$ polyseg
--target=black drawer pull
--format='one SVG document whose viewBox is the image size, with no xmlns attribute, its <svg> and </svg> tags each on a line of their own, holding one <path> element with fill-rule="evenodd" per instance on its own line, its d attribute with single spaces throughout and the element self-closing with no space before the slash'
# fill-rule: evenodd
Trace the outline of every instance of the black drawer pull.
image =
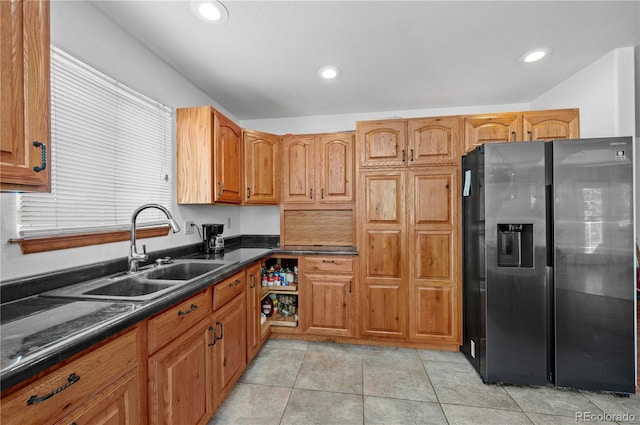
<svg viewBox="0 0 640 425">
<path fill-rule="evenodd" d="M 42 402 L 50 398 L 69 387 L 80 380 L 80 377 L 74 373 L 71 373 L 68 378 L 68 382 L 50 393 L 46 395 L 39 397 L 33 394 L 27 401 L 27 405 L 30 405 Z"/>
<path fill-rule="evenodd" d="M 231 283 L 229 283 L 228 287 L 234 287 L 238 286 L 241 282 L 241 280 L 236 279 L 235 282 Z"/>
<path fill-rule="evenodd" d="M 188 314 L 194 311 L 198 308 L 197 305 L 193 304 L 191 304 L 190 309 L 187 311 L 180 311 L 176 314 L 179 316 L 183 316 Z"/>
<path fill-rule="evenodd" d="M 335 262 L 335 260 L 322 260 L 324 264 L 325 263 L 330 263 L 334 264 Z"/>
</svg>

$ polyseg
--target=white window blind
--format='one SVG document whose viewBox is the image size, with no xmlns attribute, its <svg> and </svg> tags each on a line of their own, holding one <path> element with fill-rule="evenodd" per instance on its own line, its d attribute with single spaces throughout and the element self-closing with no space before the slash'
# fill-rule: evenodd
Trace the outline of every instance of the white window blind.
<svg viewBox="0 0 640 425">
<path fill-rule="evenodd" d="M 133 211 L 142 204 L 154 202 L 171 209 L 171 163 L 172 113 L 171 109 L 140 94 L 56 48 L 52 46 L 51 63 L 51 193 L 21 194 L 19 202 L 19 232 L 24 236 L 71 233 L 128 228 Z M 140 213 L 139 224 L 150 224 L 164 220 L 165 216 L 154 208 Z"/>
</svg>

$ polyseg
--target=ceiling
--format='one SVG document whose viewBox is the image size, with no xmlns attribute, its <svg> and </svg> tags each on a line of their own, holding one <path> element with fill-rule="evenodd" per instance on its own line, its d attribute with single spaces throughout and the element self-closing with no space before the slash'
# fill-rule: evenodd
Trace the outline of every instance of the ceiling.
<svg viewBox="0 0 640 425">
<path fill-rule="evenodd" d="M 640 45 L 640 1 L 240 1 L 222 0 L 229 12 L 228 22 L 219 25 L 209 24 L 198 19 L 191 12 L 189 1 L 92 1 L 95 6 L 240 120 L 363 112 L 375 112 L 480 105 L 527 103 L 615 48 Z M 537 63 L 526 64 L 519 59 L 525 52 L 538 47 L 548 47 L 553 50 L 548 57 Z M 324 65 L 337 65 L 343 73 L 337 80 L 321 81 L 316 71 Z"/>
</svg>

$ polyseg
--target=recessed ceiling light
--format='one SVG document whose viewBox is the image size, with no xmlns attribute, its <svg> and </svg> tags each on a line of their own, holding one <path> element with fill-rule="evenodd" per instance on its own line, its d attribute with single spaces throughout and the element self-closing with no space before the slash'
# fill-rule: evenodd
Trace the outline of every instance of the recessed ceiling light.
<svg viewBox="0 0 640 425">
<path fill-rule="evenodd" d="M 522 60 L 527 63 L 539 61 L 540 60 L 546 56 L 551 52 L 551 48 L 540 48 L 531 51 L 522 56 Z"/>
<path fill-rule="evenodd" d="M 330 80 L 338 77 L 342 74 L 339 68 L 332 66 L 326 66 L 324 67 L 323 67 L 318 70 L 318 74 L 321 78 Z"/>
<path fill-rule="evenodd" d="M 228 12 L 225 6 L 221 2 L 214 0 L 191 0 L 191 10 L 197 17 L 206 22 L 211 23 L 224 23 L 228 18 Z"/>
</svg>

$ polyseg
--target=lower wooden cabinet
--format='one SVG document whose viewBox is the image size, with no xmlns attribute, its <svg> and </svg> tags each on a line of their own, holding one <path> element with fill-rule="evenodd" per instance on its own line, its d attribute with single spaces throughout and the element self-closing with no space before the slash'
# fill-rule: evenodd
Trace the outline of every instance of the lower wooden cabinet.
<svg viewBox="0 0 640 425">
<path fill-rule="evenodd" d="M 105 344 L 72 361 L 65 363 L 51 372 L 11 393 L 3 396 L 1 402 L 1 424 L 6 425 L 72 423 L 75 418 L 88 418 L 90 423 L 146 423 L 142 414 L 142 395 L 137 374 L 140 354 L 139 328 L 136 327 Z"/>
<path fill-rule="evenodd" d="M 351 337 L 356 337 L 356 311 L 355 307 L 356 293 L 354 258 L 328 257 L 305 257 L 303 282 L 301 290 L 305 301 L 303 306 L 302 319 L 303 331 L 310 334 Z"/>
<path fill-rule="evenodd" d="M 244 293 L 243 293 L 212 314 L 213 324 L 216 331 L 216 340 L 214 348 L 214 355 L 213 374 L 215 381 L 215 387 L 217 404 L 221 403 L 226 397 L 246 367 L 246 337 L 245 322 L 246 318 Z"/>
<path fill-rule="evenodd" d="M 261 306 L 260 302 L 261 284 L 261 263 L 256 263 L 245 270 L 246 276 L 246 336 L 247 343 L 246 350 L 247 356 L 246 363 L 250 363 L 257 353 L 263 341 L 261 318 Z"/>
<path fill-rule="evenodd" d="M 86 425 L 125 425 L 146 423 L 146 415 L 143 411 L 140 397 L 141 383 L 139 369 L 135 368 L 127 373 L 94 397 L 92 400 L 58 422 L 55 425 L 65 425 L 69 424 Z"/>
</svg>

